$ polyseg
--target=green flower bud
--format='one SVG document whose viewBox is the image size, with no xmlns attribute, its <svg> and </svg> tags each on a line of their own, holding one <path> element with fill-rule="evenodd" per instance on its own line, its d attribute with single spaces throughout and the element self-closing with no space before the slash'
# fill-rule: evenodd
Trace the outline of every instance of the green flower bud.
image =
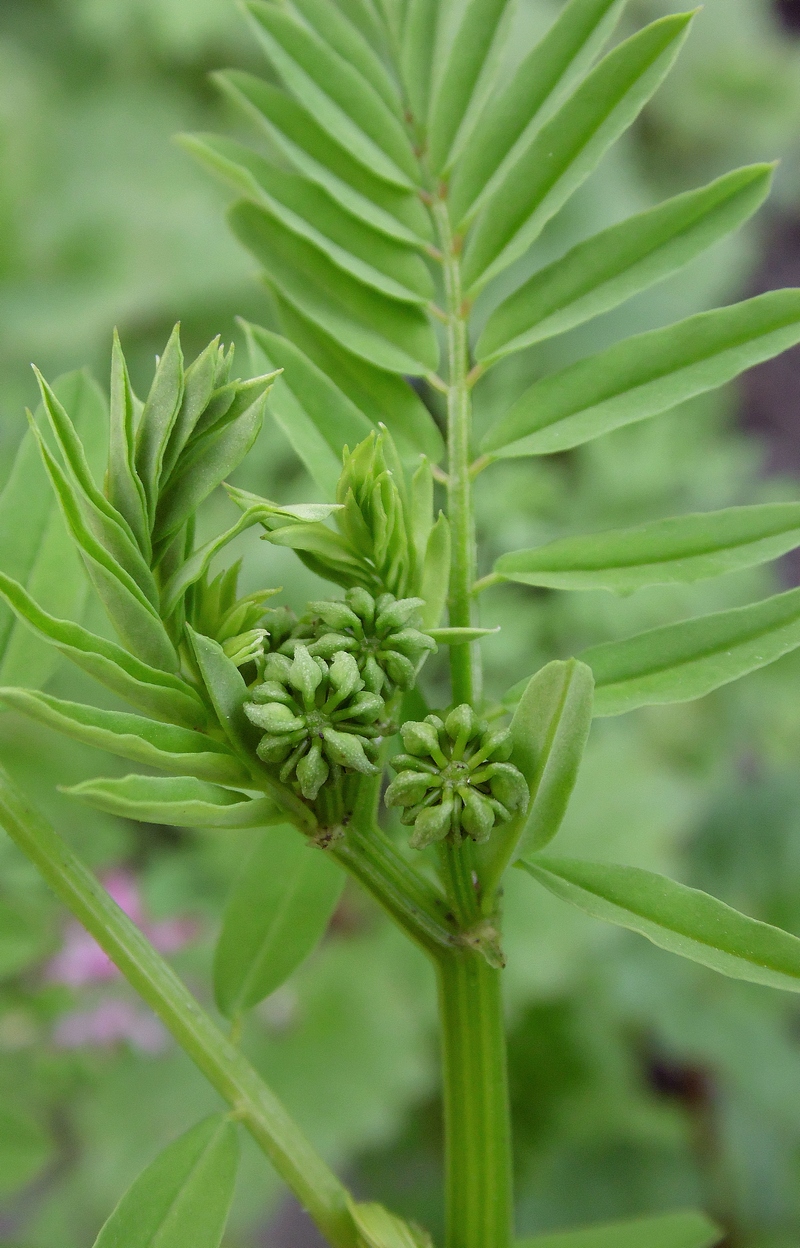
<svg viewBox="0 0 800 1248">
<path fill-rule="evenodd" d="M 301 791 L 304 797 L 312 801 L 316 799 L 319 790 L 328 778 L 330 769 L 322 754 L 321 744 L 317 741 L 312 744 L 308 753 L 298 761 L 296 771 Z"/>
<path fill-rule="evenodd" d="M 495 822 L 495 810 L 486 798 L 473 788 L 465 785 L 458 788 L 458 793 L 463 802 L 463 810 L 461 816 L 461 823 L 463 828 L 471 838 L 478 842 L 483 842 L 489 839 L 490 834 Z"/>
<path fill-rule="evenodd" d="M 364 687 L 355 658 L 350 654 L 344 651 L 338 651 L 334 657 L 329 670 L 329 677 L 340 698 L 347 698 Z"/>
<path fill-rule="evenodd" d="M 388 807 L 400 806 L 402 807 L 418 805 L 423 801 L 429 789 L 429 777 L 424 773 L 405 771 L 398 775 L 387 788 L 385 796 L 385 802 Z"/>
<path fill-rule="evenodd" d="M 253 724 L 272 734 L 281 734 L 293 732 L 303 727 L 303 720 L 295 716 L 289 706 L 283 703 L 272 702 L 264 704 L 245 703 L 245 712 Z"/>
<path fill-rule="evenodd" d="M 360 630 L 362 626 L 358 615 L 344 603 L 336 601 L 318 601 L 309 603 L 309 610 L 319 616 L 329 628 L 339 631 L 350 628 Z"/>
<path fill-rule="evenodd" d="M 356 735 L 337 731 L 331 728 L 324 728 L 323 734 L 329 756 L 335 763 L 363 774 L 376 774 L 378 768 L 368 759 L 361 741 Z"/>
<path fill-rule="evenodd" d="M 375 629 L 377 633 L 382 634 L 403 628 L 410 620 L 418 616 L 419 609 L 425 605 L 424 600 L 419 598 L 392 599 L 390 595 L 381 595 L 384 602 L 375 622 Z M 391 599 L 386 603 L 386 599 Z"/>
<path fill-rule="evenodd" d="M 418 848 L 447 836 L 457 845 L 465 835 L 479 842 L 487 840 L 495 824 L 507 821 L 515 810 L 524 809 L 528 801 L 528 785 L 517 768 L 505 761 L 493 761 L 492 755 L 506 756 L 510 737 L 503 729 L 486 727 L 468 704 L 462 704 L 451 711 L 444 722 L 434 713 L 421 722 L 409 721 L 400 728 L 407 753 L 396 756 L 390 763 L 398 774 L 386 793 L 386 805 L 402 807 L 401 822 L 415 825 L 410 844 Z"/>
<path fill-rule="evenodd" d="M 313 704 L 315 693 L 323 678 L 323 671 L 318 662 L 311 657 L 306 647 L 301 645 L 296 648 L 289 676 L 289 683 L 301 694 L 306 705 Z"/>
<path fill-rule="evenodd" d="M 434 727 L 426 722 L 409 721 L 401 727 L 401 733 L 406 751 L 417 756 L 433 755 L 439 748 L 438 736 Z"/>
<path fill-rule="evenodd" d="M 428 807 L 418 813 L 414 821 L 414 831 L 410 839 L 411 847 L 420 849 L 432 843 L 444 840 L 451 830 L 451 821 L 454 811 L 454 797 L 450 794 L 445 796 L 439 804 Z"/>
</svg>

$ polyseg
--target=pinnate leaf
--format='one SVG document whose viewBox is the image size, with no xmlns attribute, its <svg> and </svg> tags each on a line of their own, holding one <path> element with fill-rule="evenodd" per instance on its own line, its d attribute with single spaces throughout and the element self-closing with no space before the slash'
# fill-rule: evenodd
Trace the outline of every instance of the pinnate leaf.
<svg viewBox="0 0 800 1248">
<path fill-rule="evenodd" d="M 536 548 L 513 552 L 499 558 L 494 570 L 506 579 L 532 585 L 561 589 L 603 588 L 626 594 L 642 586 L 700 580 L 775 559 L 800 545 L 800 503 L 777 503 L 730 508 L 715 512 L 693 514 L 651 522 L 632 528 L 558 540 Z"/>
<path fill-rule="evenodd" d="M 593 669 L 596 684 L 595 714 L 601 716 L 621 714 L 641 706 L 693 700 L 776 660 L 800 645 L 800 589 L 794 589 L 756 603 L 650 630 L 618 642 L 609 642 L 584 651 L 579 657 Z"/>
<path fill-rule="evenodd" d="M 433 170 L 439 173 L 447 165 L 459 138 L 459 130 L 468 114 L 503 18 L 508 7 L 507 0 L 468 0 L 462 7 L 458 26 L 448 43 L 443 62 L 437 73 L 437 82 L 428 120 L 429 157 Z"/>
<path fill-rule="evenodd" d="M 370 171 L 391 184 L 403 187 L 413 186 L 419 176 L 418 166 L 401 122 L 370 83 L 335 50 L 310 29 L 276 6 L 255 0 L 249 0 L 247 7 L 255 21 L 257 32 L 277 73 L 285 85 L 324 130 Z"/>
<path fill-rule="evenodd" d="M 623 426 L 659 414 L 699 394 L 715 389 L 749 368 L 776 355 L 800 341 L 800 290 L 791 288 L 773 291 L 731 306 L 695 315 L 668 327 L 635 336 L 533 384 L 488 433 L 481 446 L 492 457 L 550 454 L 569 449 Z"/>
<path fill-rule="evenodd" d="M 515 160 L 488 199 L 471 236 L 464 256 L 463 281 L 473 292 L 518 258 L 600 161 L 605 152 L 630 125 L 668 72 L 686 35 L 691 14 L 675 14 L 650 24 L 610 52 Z"/>
<path fill-rule="evenodd" d="M 236 1127 L 225 1114 L 217 1114 L 199 1123 L 164 1149 L 136 1180 L 101 1229 L 94 1248 L 217 1248 L 221 1242 L 233 1195 L 239 1158 L 239 1148 Z"/>
<path fill-rule="evenodd" d="M 744 915 L 706 893 L 640 868 L 536 855 L 520 861 L 519 866 L 550 891 L 590 915 L 640 933 L 659 946 L 733 978 L 793 991 L 800 992 L 800 939 L 777 928 Z"/>
<path fill-rule="evenodd" d="M 364 285 L 338 267 L 316 248 L 265 214 L 254 204 L 243 202 L 234 206 L 229 215 L 235 234 L 264 266 L 270 282 L 290 304 L 351 351 L 377 366 L 399 374 L 419 375 L 436 368 L 439 354 L 436 337 L 425 313 L 414 305 L 398 301 Z"/>
<path fill-rule="evenodd" d="M 524 144 L 549 116 L 568 90 L 585 71 L 612 32 L 626 0 L 569 0 L 546 35 L 523 60 L 507 84 L 497 89 L 468 138 L 454 170 L 449 197 L 451 216 L 461 227 L 480 207 L 484 196 L 490 194 L 518 142 Z"/>
<path fill-rule="evenodd" d="M 416 250 L 355 218 L 323 189 L 305 176 L 285 172 L 249 148 L 232 140 L 211 135 L 184 136 L 183 145 L 208 168 L 260 206 L 284 226 L 317 247 L 336 265 L 364 284 L 402 301 L 425 304 L 433 295 L 434 289 L 430 273 Z"/>
<path fill-rule="evenodd" d="M 663 280 L 728 233 L 738 228 L 758 209 L 769 191 L 773 166 L 761 164 L 734 171 L 699 189 L 682 194 L 608 229 L 583 242 L 533 276 L 506 299 L 491 315 L 475 349 L 478 360 L 486 363 L 566 331 L 614 307 L 657 282 Z"/>
<path fill-rule="evenodd" d="M 536 1236 L 517 1241 L 515 1248 L 710 1248 L 721 1241 L 723 1233 L 701 1214 L 693 1211 L 671 1213 L 584 1228 Z"/>
<path fill-rule="evenodd" d="M 121 778 L 88 780 L 62 790 L 69 795 L 76 797 L 105 812 L 138 821 L 185 827 L 238 828 L 261 827 L 278 822 L 286 816 L 269 798 L 250 798 L 245 794 L 191 777 L 155 777 L 132 774 Z"/>
<path fill-rule="evenodd" d="M 400 453 L 405 459 L 424 454 L 434 463 L 438 463 L 444 456 L 444 442 L 438 426 L 412 386 L 402 377 L 374 366 L 350 351 L 301 314 L 275 291 L 281 322 L 287 335 L 337 386 L 376 427 L 382 423 L 387 426 Z"/>
<path fill-rule="evenodd" d="M 421 247 L 432 240 L 432 229 L 429 217 L 416 193 L 385 183 L 351 155 L 348 148 L 336 142 L 295 99 L 275 86 L 243 71 L 229 71 L 214 76 L 218 86 L 266 135 L 270 143 L 296 169 L 325 190 L 346 210 L 388 236 Z"/>
<path fill-rule="evenodd" d="M 182 776 L 186 775 L 224 785 L 247 785 L 251 779 L 243 765 L 230 750 L 201 733 L 175 725 L 162 723 L 133 714 L 97 708 L 60 699 L 47 694 L 16 688 L 0 688 L 0 702 L 74 739 L 124 758 Z"/>
<path fill-rule="evenodd" d="M 293 0 L 294 6 L 323 40 L 360 74 L 363 79 L 371 85 L 391 111 L 398 117 L 402 117 L 402 103 L 397 86 L 383 62 L 356 22 L 339 8 L 325 0 Z M 373 28 L 373 40 L 376 33 Z"/>
<path fill-rule="evenodd" d="M 214 960 L 214 987 L 217 1007 L 229 1018 L 257 1004 L 280 986 L 320 942 L 341 894 L 345 876 L 332 858 L 308 842 L 295 828 L 283 823 L 269 830 L 251 855 L 228 902 Z"/>
</svg>

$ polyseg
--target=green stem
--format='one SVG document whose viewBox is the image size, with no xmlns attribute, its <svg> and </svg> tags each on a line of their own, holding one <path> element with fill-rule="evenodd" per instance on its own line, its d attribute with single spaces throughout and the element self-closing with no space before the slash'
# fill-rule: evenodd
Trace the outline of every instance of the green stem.
<svg viewBox="0 0 800 1248">
<path fill-rule="evenodd" d="M 375 823 L 367 825 L 350 825 L 344 840 L 335 842 L 330 849 L 334 857 L 378 902 L 409 937 L 435 958 L 443 951 L 453 947 L 457 940 L 457 932 L 448 917 L 447 900 L 409 865 L 388 838 Z"/>
<path fill-rule="evenodd" d="M 432 208 L 440 239 L 446 298 L 448 370 L 447 408 L 448 428 L 448 513 L 451 529 L 452 551 L 448 609 L 450 627 L 468 627 L 472 625 L 474 610 L 472 588 L 476 571 L 475 535 L 471 493 L 470 459 L 471 399 L 468 377 L 469 364 L 468 335 L 461 280 L 460 239 L 454 238 L 445 201 L 437 197 Z M 453 702 L 478 704 L 482 695 L 479 651 L 474 643 L 450 647 L 450 664 Z"/>
<path fill-rule="evenodd" d="M 445 955 L 437 963 L 441 1033 L 445 1134 L 446 1196 L 446 1248 L 507 1248 L 511 1242 L 513 1211 L 511 1149 L 505 1043 L 500 972 L 489 965 L 480 954 L 465 951 Z"/>
<path fill-rule="evenodd" d="M 317 1153 L 252 1066 L 204 1012 L 187 988 L 76 856 L 66 842 L 21 798 L 5 772 L 0 769 L 0 822 L 14 842 L 31 859 L 49 885 L 95 939 L 142 998 L 156 1012 L 182 1048 L 229 1105 L 334 1248 L 356 1248 L 359 1241 L 347 1204 L 348 1192 Z"/>
</svg>

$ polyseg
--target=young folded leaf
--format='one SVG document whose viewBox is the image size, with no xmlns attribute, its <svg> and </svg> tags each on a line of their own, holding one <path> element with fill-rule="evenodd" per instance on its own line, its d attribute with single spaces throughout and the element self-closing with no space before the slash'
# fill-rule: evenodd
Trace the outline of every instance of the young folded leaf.
<svg viewBox="0 0 800 1248">
<path fill-rule="evenodd" d="M 564 332 L 619 305 L 632 296 L 667 278 L 724 236 L 737 229 L 761 206 L 770 188 L 773 165 L 762 164 L 736 170 L 695 191 L 684 193 L 581 242 L 559 259 L 533 275 L 491 314 L 476 347 L 476 358 L 486 366 L 508 354 Z"/>
<path fill-rule="evenodd" d="M 439 354 L 436 337 L 425 313 L 415 305 L 393 299 L 379 291 L 368 287 L 335 264 L 322 252 L 266 214 L 255 205 L 244 201 L 231 208 L 229 219 L 236 235 L 264 266 L 269 280 L 300 313 L 373 365 L 400 374 L 421 375 L 437 368 Z"/>
<path fill-rule="evenodd" d="M 778 354 L 800 341 L 800 289 L 788 288 L 767 293 L 728 307 L 696 315 L 665 328 L 638 335 L 534 383 L 484 438 L 481 449 L 493 458 L 551 454 L 564 451 L 631 423 L 657 415 L 689 399 L 725 384 L 747 369 Z"/>
<path fill-rule="evenodd" d="M 110 423 L 107 486 L 109 501 L 126 520 L 145 558 L 149 559 L 152 553 L 150 541 L 150 525 L 144 488 L 135 468 L 136 445 L 135 438 L 135 403 L 127 368 L 116 328 L 113 337 L 110 391 Z"/>
<path fill-rule="evenodd" d="M 323 851 L 310 845 L 296 829 L 284 823 L 269 830 L 249 858 L 227 904 L 214 959 L 214 993 L 219 1012 L 230 1018 L 253 1006 L 277 989 L 314 949 L 323 936 L 340 897 L 345 877 L 340 867 Z"/>
<path fill-rule="evenodd" d="M 43 693 L 13 688 L 0 688 L 0 702 L 74 739 L 124 758 L 182 776 L 189 776 L 227 786 L 247 786 L 253 779 L 238 758 L 229 750 L 206 735 L 189 729 L 128 713 L 102 709 L 62 700 Z"/>
<path fill-rule="evenodd" d="M 730 508 L 719 511 L 669 518 L 630 528 L 558 540 L 533 549 L 512 552 L 497 559 L 494 572 L 504 579 L 530 585 L 569 590 L 603 588 L 626 594 L 643 586 L 698 581 L 772 560 L 800 546 L 800 503 L 777 503 Z"/>
<path fill-rule="evenodd" d="M 28 626 L 43 640 L 53 645 L 85 671 L 132 705 L 160 719 L 190 727 L 206 727 L 209 714 L 196 691 L 183 680 L 144 663 L 115 643 L 99 637 L 73 622 L 56 619 L 41 609 L 20 585 L 0 572 L 0 594 L 22 622 Z"/>
<path fill-rule="evenodd" d="M 199 1123 L 164 1149 L 131 1186 L 99 1233 L 94 1248 L 191 1248 L 218 1248 L 221 1242 L 233 1196 L 239 1157 L 239 1149 L 236 1124 L 225 1114 L 216 1114 Z"/>
<path fill-rule="evenodd" d="M 97 779 L 85 781 L 62 791 L 108 813 L 144 822 L 186 827 L 235 828 L 263 827 L 283 820 L 287 816 L 268 798 L 251 798 L 241 793 L 190 777 L 154 777 L 131 774 L 118 779 Z"/>
<path fill-rule="evenodd" d="M 441 511 L 429 535 L 419 586 L 419 594 L 425 603 L 422 613 L 422 626 L 427 630 L 438 626 L 445 609 L 449 585 L 448 581 L 451 555 L 451 541 L 449 520 Z"/>
<path fill-rule="evenodd" d="M 517 864 L 551 892 L 592 916 L 638 932 L 661 947 L 728 976 L 789 991 L 800 992 L 800 938 L 742 914 L 708 894 L 639 868 L 535 855 Z"/>
<path fill-rule="evenodd" d="M 509 81 L 493 95 L 461 152 L 451 180 L 449 200 L 452 219 L 461 230 L 480 208 L 505 170 L 507 161 L 512 162 L 517 144 L 524 146 L 552 113 L 569 89 L 585 72 L 611 34 L 626 0 L 569 0 L 546 35 L 523 60 Z M 432 39 L 427 54 L 432 55 Z"/>
<path fill-rule="evenodd" d="M 500 631 L 500 626 L 493 628 L 467 627 L 453 627 L 431 628 L 427 630 L 429 635 L 439 644 L 454 645 L 461 645 L 479 640 L 486 636 L 492 635 Z"/>
<path fill-rule="evenodd" d="M 595 168 L 606 151 L 630 125 L 669 71 L 685 38 L 692 13 L 665 16 L 634 35 L 609 53 L 509 168 L 486 203 L 466 247 L 463 269 L 463 286 L 473 294 L 525 252 L 546 224 Z"/>
<path fill-rule="evenodd" d="M 575 1230 L 529 1237 L 516 1242 L 515 1248 L 711 1248 L 724 1238 L 724 1233 L 700 1213 L 687 1211 L 634 1219 Z"/>
<path fill-rule="evenodd" d="M 214 74 L 214 79 L 225 95 L 265 132 L 270 142 L 293 167 L 327 191 L 335 201 L 355 216 L 389 237 L 423 247 L 432 240 L 432 229 L 429 217 L 416 194 L 389 184 L 379 178 L 367 167 L 355 160 L 347 147 L 336 142 L 299 102 L 273 85 L 241 71 Z"/>
<path fill-rule="evenodd" d="M 247 8 L 253 18 L 256 31 L 276 72 L 287 88 L 303 105 L 323 129 L 369 170 L 392 185 L 407 187 L 415 185 L 419 177 L 419 169 L 401 122 L 368 81 L 336 51 L 310 29 L 276 6 L 254 0 L 249 0 Z"/>
<path fill-rule="evenodd" d="M 407 1222 L 393 1214 L 380 1204 L 356 1202 L 351 1198 L 347 1203 L 365 1248 L 433 1248 L 432 1241 L 428 1233 L 416 1225 Z"/>
<path fill-rule="evenodd" d="M 748 606 L 723 611 L 647 631 L 621 641 L 602 644 L 583 652 L 580 658 L 592 668 L 595 679 L 595 716 L 617 715 L 642 706 L 692 700 L 764 666 L 800 646 L 800 589 L 795 589 Z"/>
<path fill-rule="evenodd" d="M 158 363 L 154 379 L 146 400 L 136 432 L 135 469 L 144 491 L 150 524 L 152 529 L 159 492 L 163 459 L 171 433 L 179 412 L 184 386 L 183 356 L 180 344 L 179 326 L 175 326 L 163 354 Z"/>
<path fill-rule="evenodd" d="M 86 578 L 45 473 L 36 441 L 30 429 L 25 434 L 0 497 L 0 566 L 51 613 L 80 618 L 87 590 Z M 43 685 L 59 663 L 58 652 L 38 640 L 7 604 L 0 599 L 0 680 L 5 684 Z M 102 472 L 108 427 L 107 404 L 98 386 L 84 370 L 64 375 L 54 383 L 53 393 L 68 412 L 87 447 L 90 471 Z"/>
</svg>

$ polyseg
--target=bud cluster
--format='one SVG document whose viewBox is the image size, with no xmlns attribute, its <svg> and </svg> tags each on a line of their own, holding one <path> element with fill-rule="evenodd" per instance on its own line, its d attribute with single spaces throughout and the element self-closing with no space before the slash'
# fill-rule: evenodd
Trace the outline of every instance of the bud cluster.
<svg viewBox="0 0 800 1248">
<path fill-rule="evenodd" d="M 385 728 L 381 722 L 385 706 L 382 697 L 366 689 L 355 658 L 345 650 L 336 651 L 330 663 L 319 657 L 313 657 L 305 645 L 297 644 L 292 658 L 273 652 L 264 660 L 263 681 L 252 688 L 244 709 L 250 721 L 264 732 L 256 750 L 262 762 L 277 769 L 281 783 L 291 783 L 307 800 L 315 800 L 323 783 L 344 773 L 376 774 L 374 761 Z"/>
<path fill-rule="evenodd" d="M 508 730 L 490 727 L 479 719 L 468 704 L 461 704 L 443 719 L 433 713 L 421 721 L 408 721 L 401 729 L 406 752 L 391 759 L 391 765 L 398 773 L 386 792 L 386 805 L 402 808 L 401 822 L 415 827 L 410 844 L 416 849 L 446 839 L 457 845 L 467 836 L 480 843 L 487 840 L 494 825 L 509 820 L 513 812 L 525 807 L 529 796 L 527 783 L 519 770 L 508 761 L 513 746 Z"/>
</svg>

